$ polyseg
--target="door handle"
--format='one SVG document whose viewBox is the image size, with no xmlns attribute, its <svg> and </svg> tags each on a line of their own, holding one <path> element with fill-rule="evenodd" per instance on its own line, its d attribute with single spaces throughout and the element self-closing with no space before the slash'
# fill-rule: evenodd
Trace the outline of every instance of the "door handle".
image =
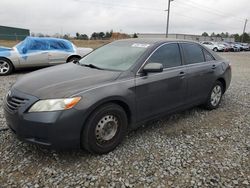
<svg viewBox="0 0 250 188">
<path fill-rule="evenodd" d="M 182 71 L 179 73 L 180 79 L 184 79 L 185 75 L 185 73 L 186 72 Z"/>
<path fill-rule="evenodd" d="M 212 69 L 215 69 L 217 66 L 216 65 L 212 65 Z"/>
<path fill-rule="evenodd" d="M 185 74 L 184 70 L 183 72 L 182 70 L 179 74 L 180 76 L 184 76 Z"/>
</svg>

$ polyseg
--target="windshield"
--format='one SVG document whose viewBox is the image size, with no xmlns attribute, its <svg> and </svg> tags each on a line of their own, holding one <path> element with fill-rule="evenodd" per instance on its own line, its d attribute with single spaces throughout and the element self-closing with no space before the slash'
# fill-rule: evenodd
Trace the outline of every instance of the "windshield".
<svg viewBox="0 0 250 188">
<path fill-rule="evenodd" d="M 97 49 L 82 59 L 78 62 L 82 65 L 91 65 L 97 67 L 101 69 L 113 70 L 122 71 L 128 70 L 139 58 L 147 49 L 150 45 L 148 44 L 135 43 L 130 41 L 118 41 L 114 42 Z"/>
</svg>

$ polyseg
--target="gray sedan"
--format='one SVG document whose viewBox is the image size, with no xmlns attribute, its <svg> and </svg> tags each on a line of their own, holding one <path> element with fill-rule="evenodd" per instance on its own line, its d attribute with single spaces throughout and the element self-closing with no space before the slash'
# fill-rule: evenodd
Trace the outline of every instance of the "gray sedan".
<svg viewBox="0 0 250 188">
<path fill-rule="evenodd" d="M 18 44 L 12 48 L 0 47 L 0 75 L 6 75 L 10 74 L 13 70 L 27 67 L 50 66 L 64 63 L 69 62 L 75 60 L 80 60 L 84 56 L 93 50 L 90 48 L 78 48 L 67 40 L 54 38 L 47 38 L 27 37 L 26 39 Z"/>
<path fill-rule="evenodd" d="M 202 105 L 208 110 L 217 109 L 223 96 L 230 84 L 231 78 L 231 68 L 229 63 L 205 47 L 195 42 L 147 39 L 148 40 L 133 39 L 116 41 L 97 49 L 77 62 L 53 67 L 41 70 L 25 75 L 13 85 L 4 102 L 4 111 L 8 126 L 20 138 L 27 142 L 33 143 L 52 148 L 84 148 L 93 153 L 106 153 L 114 149 L 122 140 L 128 130 L 134 129 L 148 121 L 171 113 L 198 105 Z"/>
</svg>

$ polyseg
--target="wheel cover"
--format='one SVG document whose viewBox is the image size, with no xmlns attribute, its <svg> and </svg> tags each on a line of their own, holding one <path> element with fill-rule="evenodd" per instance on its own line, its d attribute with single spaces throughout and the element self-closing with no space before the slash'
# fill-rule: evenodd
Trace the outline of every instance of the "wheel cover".
<svg viewBox="0 0 250 188">
<path fill-rule="evenodd" d="M 0 60 L 0 74 L 4 74 L 8 72 L 10 68 L 10 66 L 6 61 Z"/>
<path fill-rule="evenodd" d="M 211 100 L 211 105 L 213 106 L 217 106 L 220 101 L 222 94 L 222 89 L 220 85 L 216 85 L 213 89 L 211 94 L 211 98 L 210 102 Z"/>
<path fill-rule="evenodd" d="M 95 130 L 95 135 L 96 139 L 99 144 L 102 144 L 109 141 L 113 139 L 116 134 L 118 129 L 119 123 L 118 118 L 113 115 L 107 115 L 103 117 L 98 123 Z"/>
</svg>

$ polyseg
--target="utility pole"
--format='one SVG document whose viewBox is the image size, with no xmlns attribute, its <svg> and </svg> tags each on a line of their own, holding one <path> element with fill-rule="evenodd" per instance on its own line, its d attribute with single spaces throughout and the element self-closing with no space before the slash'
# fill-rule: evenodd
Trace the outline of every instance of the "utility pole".
<svg viewBox="0 0 250 188">
<path fill-rule="evenodd" d="M 246 19 L 244 25 L 243 32 L 241 40 L 242 43 L 244 39 L 244 35 L 247 23 L 248 19 Z"/>
<path fill-rule="evenodd" d="M 168 9 L 166 10 L 167 12 L 167 19 L 166 32 L 166 39 L 168 37 L 169 23 L 170 7 L 170 2 L 174 0 L 168 0 Z"/>
</svg>

